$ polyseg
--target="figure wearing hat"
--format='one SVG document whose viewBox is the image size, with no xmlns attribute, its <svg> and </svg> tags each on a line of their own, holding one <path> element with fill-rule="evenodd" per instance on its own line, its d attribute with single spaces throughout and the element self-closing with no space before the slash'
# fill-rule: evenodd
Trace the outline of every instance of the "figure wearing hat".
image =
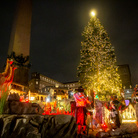
<svg viewBox="0 0 138 138">
<path fill-rule="evenodd" d="M 91 103 L 84 94 L 84 89 L 81 87 L 79 87 L 78 92 L 73 95 L 74 98 L 76 103 L 76 121 L 78 125 L 78 134 L 81 134 L 82 126 L 83 128 L 83 132 L 85 132 L 86 128 L 85 120 L 86 110 L 86 106 L 87 102 L 88 104 L 92 104 Z"/>
</svg>

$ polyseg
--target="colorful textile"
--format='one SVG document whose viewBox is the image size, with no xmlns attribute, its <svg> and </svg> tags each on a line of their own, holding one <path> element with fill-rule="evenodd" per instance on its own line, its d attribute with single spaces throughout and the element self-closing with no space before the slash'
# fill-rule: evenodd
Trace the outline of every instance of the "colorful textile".
<svg viewBox="0 0 138 138">
<path fill-rule="evenodd" d="M 85 108 L 87 103 L 91 104 L 91 103 L 83 93 L 78 92 L 73 95 L 73 96 L 76 102 L 76 106 L 78 107 L 82 107 L 83 105 Z"/>
<path fill-rule="evenodd" d="M 76 121 L 78 125 L 85 125 L 85 117 L 86 111 L 85 107 L 77 107 L 76 110 Z"/>
</svg>

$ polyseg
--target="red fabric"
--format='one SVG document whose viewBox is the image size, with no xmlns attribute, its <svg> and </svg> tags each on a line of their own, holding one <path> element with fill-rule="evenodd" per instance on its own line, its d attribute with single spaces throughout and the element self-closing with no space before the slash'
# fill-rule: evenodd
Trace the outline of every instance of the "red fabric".
<svg viewBox="0 0 138 138">
<path fill-rule="evenodd" d="M 86 107 L 77 107 L 76 116 L 76 121 L 78 125 L 85 125 L 85 109 L 84 108 Z"/>
<path fill-rule="evenodd" d="M 71 112 L 74 117 L 75 117 L 75 113 L 76 103 L 74 100 L 72 103 L 71 101 Z"/>
<path fill-rule="evenodd" d="M 75 93 L 73 96 L 76 102 L 76 106 L 79 107 L 85 106 L 83 107 L 85 107 L 87 103 L 90 104 L 91 104 L 91 103 L 83 93 L 77 92 L 79 93 Z"/>
</svg>

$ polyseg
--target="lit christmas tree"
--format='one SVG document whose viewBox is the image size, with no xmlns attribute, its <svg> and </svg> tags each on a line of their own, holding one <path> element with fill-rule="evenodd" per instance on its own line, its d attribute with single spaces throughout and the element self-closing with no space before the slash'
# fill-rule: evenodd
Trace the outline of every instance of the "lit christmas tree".
<svg viewBox="0 0 138 138">
<path fill-rule="evenodd" d="M 82 34 L 83 37 L 83 41 L 81 43 L 81 52 L 80 63 L 77 69 L 80 82 L 83 87 L 88 90 L 93 90 L 100 100 L 108 100 L 111 95 L 115 95 L 119 96 L 120 95 L 120 91 L 121 83 L 119 74 L 117 72 L 118 66 L 114 65 L 116 64 L 116 58 L 115 54 L 114 49 L 111 45 L 107 32 L 104 29 L 100 22 L 96 17 L 92 17 L 85 28 Z"/>
</svg>

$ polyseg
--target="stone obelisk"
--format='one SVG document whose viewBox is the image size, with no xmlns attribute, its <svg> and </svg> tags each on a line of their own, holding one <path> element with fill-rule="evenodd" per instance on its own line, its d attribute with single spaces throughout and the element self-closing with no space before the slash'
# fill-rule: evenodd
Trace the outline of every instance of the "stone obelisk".
<svg viewBox="0 0 138 138">
<path fill-rule="evenodd" d="M 28 85 L 29 69 L 29 63 L 30 45 L 31 25 L 32 9 L 32 1 L 30 0 L 18 0 L 17 7 L 15 14 L 15 17 L 13 23 L 10 40 L 8 52 L 8 58 L 12 59 L 17 67 L 17 68 L 15 71 L 13 82 L 15 82 L 15 83 L 27 86 Z"/>
</svg>

